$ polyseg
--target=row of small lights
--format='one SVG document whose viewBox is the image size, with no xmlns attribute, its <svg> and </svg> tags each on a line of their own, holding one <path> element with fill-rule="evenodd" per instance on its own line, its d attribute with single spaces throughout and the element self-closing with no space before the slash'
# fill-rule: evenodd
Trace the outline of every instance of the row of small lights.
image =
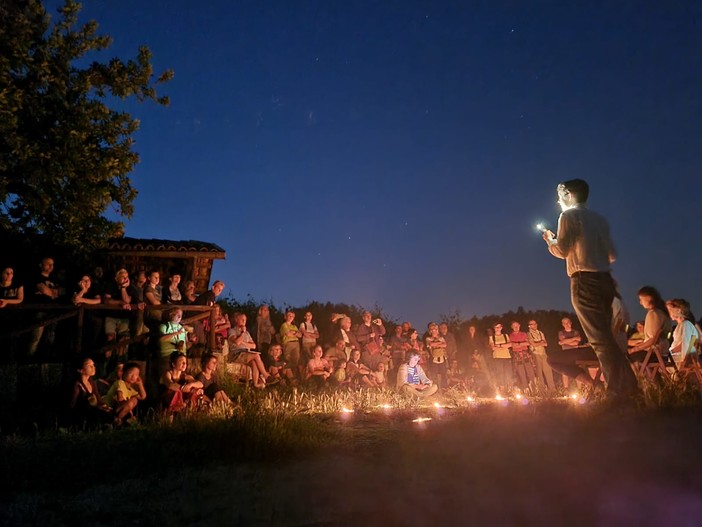
<svg viewBox="0 0 702 527">
<path fill-rule="evenodd" d="M 500 403 L 504 403 L 509 401 L 509 398 L 503 396 L 498 393 L 494 399 L 483 399 L 482 402 L 493 401 Z M 568 398 L 578 404 L 585 404 L 586 400 L 581 396 L 573 392 Z M 518 393 L 513 397 L 522 404 L 528 404 L 528 399 L 520 393 Z M 411 421 L 415 423 L 420 423 L 432 420 L 432 417 L 419 417 Z M 378 408 L 385 410 L 390 410 L 394 408 L 392 405 L 386 403 L 378 406 Z M 341 407 L 341 414 L 351 414 L 355 411 L 346 407 Z M 476 403 L 480 401 L 473 396 L 467 396 L 465 400 L 469 403 Z M 437 412 L 443 411 L 444 406 L 437 402 L 433 403 L 433 405 Z"/>
</svg>

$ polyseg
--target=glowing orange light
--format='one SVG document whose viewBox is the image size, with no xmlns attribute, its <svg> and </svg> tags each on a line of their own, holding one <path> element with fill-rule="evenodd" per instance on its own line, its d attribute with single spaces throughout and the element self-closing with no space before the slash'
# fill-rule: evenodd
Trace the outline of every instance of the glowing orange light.
<svg viewBox="0 0 702 527">
<path fill-rule="evenodd" d="M 354 411 L 354 410 L 346 408 L 347 407 L 342 407 L 341 412 L 344 413 L 353 413 Z"/>
<path fill-rule="evenodd" d="M 415 419 L 411 422 L 417 423 L 420 423 L 432 420 L 432 418 L 430 417 L 419 417 Z"/>
<path fill-rule="evenodd" d="M 505 399 L 505 398 L 499 394 L 497 394 L 495 398 L 495 400 L 500 401 L 506 400 Z"/>
<path fill-rule="evenodd" d="M 469 396 L 465 399 L 469 402 L 473 402 L 475 401 L 474 397 L 470 396 Z"/>
</svg>

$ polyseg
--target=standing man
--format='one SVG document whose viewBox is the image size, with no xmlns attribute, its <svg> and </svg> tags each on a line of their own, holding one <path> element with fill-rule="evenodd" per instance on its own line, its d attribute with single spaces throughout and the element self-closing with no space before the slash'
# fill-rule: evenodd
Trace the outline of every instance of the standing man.
<svg viewBox="0 0 702 527">
<path fill-rule="evenodd" d="M 544 383 L 544 378 L 549 392 L 555 393 L 555 384 L 552 370 L 547 361 L 546 347 L 549 346 L 545 336 L 538 328 L 538 322 L 533 319 L 528 322 L 528 331 L 527 335 L 529 344 L 535 364 L 537 381 L 540 385 Z"/>
<path fill-rule="evenodd" d="M 28 289 L 29 293 L 27 297 L 28 303 L 45 304 L 49 305 L 56 304 L 60 294 L 60 287 L 55 283 L 53 274 L 54 268 L 54 260 L 50 257 L 44 257 L 39 265 L 39 272 L 32 281 Z M 52 347 L 55 339 L 56 322 L 50 324 L 39 326 L 31 332 L 28 354 L 32 358 L 36 353 L 43 335 L 45 334 L 46 343 Z M 51 313 L 43 312 L 37 312 L 35 316 L 37 321 L 42 321 L 51 315 Z"/>
<path fill-rule="evenodd" d="M 571 301 L 583 329 L 600 363 L 607 385 L 607 395 L 614 400 L 623 400 L 638 393 L 637 382 L 625 356 L 615 340 L 612 331 L 612 303 L 615 293 L 615 285 L 610 272 L 610 265 L 616 258 L 607 220 L 602 216 L 588 209 L 586 205 L 589 194 L 589 186 L 583 179 L 573 179 L 562 183 L 557 186 L 558 199 L 562 212 L 559 218 L 557 234 L 549 230 L 544 230 L 543 237 L 552 256 L 566 260 L 567 273 L 571 281 Z"/>
<path fill-rule="evenodd" d="M 457 353 L 458 349 L 455 335 L 451 332 L 449 330 L 448 324 L 444 322 L 439 324 L 439 333 L 444 339 L 446 343 L 446 352 L 450 363 L 454 360 L 458 360 Z"/>
</svg>

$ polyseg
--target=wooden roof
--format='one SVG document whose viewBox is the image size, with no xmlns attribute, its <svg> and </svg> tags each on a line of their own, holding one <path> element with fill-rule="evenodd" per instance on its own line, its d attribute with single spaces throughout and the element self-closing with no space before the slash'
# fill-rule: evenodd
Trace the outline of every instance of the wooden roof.
<svg viewBox="0 0 702 527">
<path fill-rule="evenodd" d="M 113 238 L 108 241 L 107 253 L 121 253 L 125 252 L 140 253 L 154 253 L 155 255 L 163 253 L 177 253 L 184 257 L 197 255 L 214 259 L 223 259 L 226 255 L 226 251 L 216 244 L 193 240 L 185 240 L 177 241 L 173 240 L 151 239 L 145 239 L 125 237 L 121 238 Z"/>
</svg>

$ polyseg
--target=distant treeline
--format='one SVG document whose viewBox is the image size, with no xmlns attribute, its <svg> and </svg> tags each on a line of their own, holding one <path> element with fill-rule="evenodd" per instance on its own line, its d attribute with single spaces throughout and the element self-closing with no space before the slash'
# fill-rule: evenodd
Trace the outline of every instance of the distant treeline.
<svg viewBox="0 0 702 527">
<path fill-rule="evenodd" d="M 354 326 L 361 322 L 361 314 L 366 309 L 370 310 L 374 318 L 379 316 L 384 322 L 388 337 L 392 335 L 395 327 L 405 321 L 390 316 L 379 306 L 367 307 L 338 303 L 313 301 L 301 306 L 282 305 L 278 306 L 271 300 L 258 300 L 248 296 L 244 302 L 229 296 L 219 301 L 224 313 L 242 312 L 247 315 L 249 328 L 255 325 L 259 307 L 263 304 L 269 305 L 270 317 L 274 327 L 278 328 L 282 325 L 286 310 L 293 310 L 296 314 L 295 323 L 301 323 L 304 313 L 311 312 L 313 316 L 313 322 L 318 326 L 323 344 L 330 345 L 329 338 L 334 327 L 330 317 L 336 313 L 349 315 Z M 584 336 L 576 315 L 571 312 L 555 310 L 526 310 L 521 306 L 515 311 L 509 311 L 505 313 L 476 316 L 466 319 L 462 318 L 459 312 L 438 315 L 436 322 L 445 322 L 456 337 L 460 346 L 471 325 L 475 326 L 478 335 L 484 336 L 487 347 L 487 331 L 498 321 L 504 325 L 507 333 L 511 331 L 510 325 L 512 321 L 520 322 L 522 331 L 526 331 L 528 321 L 532 319 L 537 321 L 540 329 L 545 335 L 552 350 L 557 345 L 558 333 L 562 328 L 561 321 L 564 316 L 573 320 L 573 326 Z M 427 328 L 415 326 L 414 321 L 409 320 L 422 337 Z"/>
</svg>

